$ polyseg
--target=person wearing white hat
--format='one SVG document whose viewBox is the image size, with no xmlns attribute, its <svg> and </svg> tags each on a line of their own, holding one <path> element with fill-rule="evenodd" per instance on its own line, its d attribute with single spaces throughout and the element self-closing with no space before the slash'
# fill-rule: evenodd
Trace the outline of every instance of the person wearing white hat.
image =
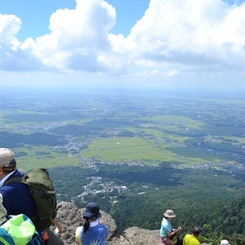
<svg viewBox="0 0 245 245">
<path fill-rule="evenodd" d="M 165 211 L 167 212 L 163 213 L 163 217 L 161 225 L 160 234 L 162 243 L 163 243 L 166 245 L 183 245 L 183 241 L 177 237 L 177 234 L 181 229 L 180 225 L 177 229 L 172 229 L 172 227 L 171 222 L 174 217 L 176 217 L 176 216 L 173 211 L 174 210 L 167 210 Z"/>
<path fill-rule="evenodd" d="M 230 245 L 228 241 L 226 240 L 222 240 L 220 244 L 221 245 Z"/>
</svg>

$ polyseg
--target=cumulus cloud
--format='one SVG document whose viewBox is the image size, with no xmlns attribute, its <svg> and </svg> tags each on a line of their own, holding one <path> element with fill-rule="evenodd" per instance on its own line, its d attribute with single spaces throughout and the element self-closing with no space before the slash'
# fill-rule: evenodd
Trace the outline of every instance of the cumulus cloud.
<svg viewBox="0 0 245 245">
<path fill-rule="evenodd" d="M 20 28 L 21 24 L 21 20 L 17 17 L 13 15 L 0 15 L 0 70 L 11 71 L 18 71 L 35 70 L 39 67 L 42 67 L 42 62 L 34 56 L 30 50 L 26 51 L 20 48 L 20 43 L 15 36 L 18 32 Z"/>
<path fill-rule="evenodd" d="M 38 38 L 35 40 L 28 40 L 22 44 L 26 48 L 31 48 L 33 52 L 39 57 L 45 65 L 62 69 L 69 69 L 91 71 L 89 72 L 112 70 L 113 62 L 114 57 L 110 57 L 111 44 L 108 35 L 109 30 L 113 27 L 115 23 L 116 13 L 114 8 L 106 2 L 102 0 L 76 0 L 77 5 L 75 9 L 58 9 L 50 18 L 50 29 L 51 33 Z"/>
<path fill-rule="evenodd" d="M 7 46 L 14 49 L 19 43 L 16 37 L 15 36 L 18 32 L 20 28 L 21 24 L 21 19 L 13 15 L 4 15 L 0 14 L 0 37 L 1 45 L 5 44 Z"/>
<path fill-rule="evenodd" d="M 221 0 L 151 0 L 149 7 L 144 16 L 132 29 L 130 34 L 125 41 L 125 47 L 132 55 L 134 60 L 141 59 L 154 61 L 156 65 L 166 62 L 173 64 L 181 64 L 187 66 L 198 66 L 202 69 L 203 66 L 209 66 L 218 65 L 219 68 L 224 67 L 236 67 L 238 62 L 244 69 L 244 64 L 240 63 L 245 57 L 245 3 L 239 6 L 233 5 L 231 6 Z"/>
<path fill-rule="evenodd" d="M 114 56 L 110 54 L 111 50 L 111 43 L 108 36 L 108 32 L 115 24 L 116 13 L 115 9 L 104 0 L 76 0 L 76 9 L 60 9 L 51 15 L 50 20 L 50 34 L 46 34 L 33 40 L 32 38 L 28 38 L 22 45 L 15 37 L 20 28 L 21 22 L 18 17 L 11 15 L 0 15 L 0 25 L 1 51 L 4 53 L 1 55 L 0 68 L 5 69 L 12 63 L 12 70 L 19 69 L 18 61 L 22 60 L 24 66 L 28 69 L 32 70 L 33 68 L 40 69 L 46 66 L 47 69 L 51 68 L 60 69 L 83 70 L 92 72 L 97 71 L 115 71 L 125 69 L 125 58 L 120 62 L 120 57 Z"/>
<path fill-rule="evenodd" d="M 21 25 L 21 20 L 13 15 L 0 15 L 0 70 L 47 70 L 52 69 L 64 71 L 79 71 L 112 73 L 114 74 L 131 73 L 135 70 L 139 76 L 153 76 L 174 77 L 185 72 L 215 71 L 224 73 L 230 70 L 244 70 L 245 48 L 245 3 L 239 5 L 235 4 L 231 5 L 224 1 L 220 0 L 151 0 L 144 16 L 132 27 L 130 35 L 126 37 L 122 34 L 116 35 L 112 33 L 112 28 L 116 23 L 116 9 L 104 0 L 77 0 L 75 9 L 60 9 L 51 15 L 49 23 L 50 32 L 35 39 L 29 38 L 22 43 L 15 39 Z"/>
</svg>

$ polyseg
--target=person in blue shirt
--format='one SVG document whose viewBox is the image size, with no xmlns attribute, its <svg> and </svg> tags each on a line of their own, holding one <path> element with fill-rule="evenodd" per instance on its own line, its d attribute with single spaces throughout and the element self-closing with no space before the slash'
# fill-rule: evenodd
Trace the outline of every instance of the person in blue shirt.
<svg viewBox="0 0 245 245">
<path fill-rule="evenodd" d="M 108 233 L 107 226 L 103 224 L 101 226 L 99 223 L 99 218 L 101 217 L 101 213 L 99 212 L 100 208 L 98 204 L 94 202 L 91 202 L 87 204 L 85 212 L 83 213 L 83 217 L 85 221 L 83 225 L 83 226 L 77 228 L 76 231 L 75 237 L 76 239 L 77 245 L 105 245 L 105 239 L 108 235 Z"/>
<path fill-rule="evenodd" d="M 161 225 L 160 234 L 162 243 L 163 243 L 166 245 L 183 245 L 183 241 L 177 237 L 177 234 L 181 229 L 180 225 L 177 229 L 172 229 L 172 227 L 171 222 L 174 217 L 176 217 L 176 216 L 173 211 L 174 210 L 167 210 L 165 211 L 167 212 L 163 213 L 163 217 Z"/>
</svg>

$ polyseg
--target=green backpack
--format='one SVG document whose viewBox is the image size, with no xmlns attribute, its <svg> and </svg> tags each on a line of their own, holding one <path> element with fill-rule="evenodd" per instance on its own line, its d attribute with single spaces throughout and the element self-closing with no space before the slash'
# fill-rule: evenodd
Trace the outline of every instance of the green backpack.
<svg viewBox="0 0 245 245">
<path fill-rule="evenodd" d="M 52 223 L 53 226 L 53 220 L 57 214 L 56 205 L 57 207 L 56 196 L 55 191 L 53 187 L 52 181 L 49 176 L 45 169 L 35 169 L 25 173 L 24 177 L 15 177 L 11 178 L 4 183 L 4 185 L 17 182 L 22 183 L 27 185 L 29 189 L 35 203 L 36 209 L 36 217 L 30 217 L 36 228 L 37 229 L 45 229 L 49 228 Z"/>
</svg>

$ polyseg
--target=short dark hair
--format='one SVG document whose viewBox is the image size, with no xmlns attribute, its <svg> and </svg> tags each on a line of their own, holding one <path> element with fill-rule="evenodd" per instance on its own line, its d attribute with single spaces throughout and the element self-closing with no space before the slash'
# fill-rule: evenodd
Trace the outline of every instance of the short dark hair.
<svg viewBox="0 0 245 245">
<path fill-rule="evenodd" d="M 199 235 L 201 232 L 202 231 L 200 226 L 194 226 L 192 231 L 193 235 Z"/>
</svg>

